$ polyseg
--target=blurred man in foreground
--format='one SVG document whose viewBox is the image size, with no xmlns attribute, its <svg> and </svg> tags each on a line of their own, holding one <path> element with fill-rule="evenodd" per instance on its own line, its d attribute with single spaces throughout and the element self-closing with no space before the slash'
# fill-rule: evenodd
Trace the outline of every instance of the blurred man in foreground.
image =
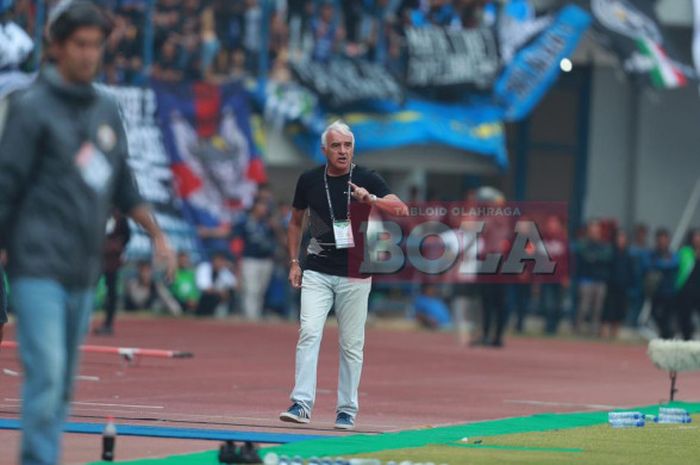
<svg viewBox="0 0 700 465">
<path fill-rule="evenodd" d="M 105 41 L 110 31 L 110 24 L 101 10 L 88 0 L 60 3 L 51 14 L 48 27 L 50 52 L 55 64 L 45 66 L 36 82 L 26 90 L 11 97 L 7 120 L 0 144 L 0 225 L 9 255 L 8 271 L 12 287 L 12 306 L 17 316 L 17 333 L 25 376 L 22 395 L 22 429 L 21 464 L 26 465 L 54 465 L 60 462 L 61 431 L 68 411 L 78 359 L 79 346 L 88 328 L 94 287 L 101 270 L 101 261 L 106 222 L 114 205 L 130 216 L 153 237 L 155 254 L 174 268 L 174 257 L 165 238 L 139 194 L 127 161 L 127 142 L 116 104 L 108 97 L 97 92 L 92 82 L 98 70 Z"/>
</svg>

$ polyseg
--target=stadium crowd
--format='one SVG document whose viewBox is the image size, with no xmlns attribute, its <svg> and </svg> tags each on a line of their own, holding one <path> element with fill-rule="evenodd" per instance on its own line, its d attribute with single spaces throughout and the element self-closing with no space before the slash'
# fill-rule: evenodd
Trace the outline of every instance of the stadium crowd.
<svg viewBox="0 0 700 465">
<path fill-rule="evenodd" d="M 401 45 L 406 26 L 443 25 L 455 29 L 479 26 L 489 15 L 483 11 L 489 1 L 480 0 L 275 0 L 267 12 L 259 0 L 156 0 L 150 23 L 146 0 L 96 0 L 112 12 L 114 27 L 106 48 L 102 80 L 110 84 L 143 85 L 150 77 L 165 81 L 206 80 L 217 82 L 259 74 L 262 56 L 271 65 L 266 67 L 275 78 L 282 79 L 289 75 L 288 61 L 310 59 L 323 62 L 337 55 L 365 58 L 388 65 L 401 59 Z M 13 0 L 7 10 L 4 21 L 13 21 L 34 38 L 36 23 L 36 2 L 32 0 Z M 151 68 L 146 70 L 146 35 L 152 32 Z M 59 0 L 47 0 L 46 5 L 49 12 Z"/>
</svg>

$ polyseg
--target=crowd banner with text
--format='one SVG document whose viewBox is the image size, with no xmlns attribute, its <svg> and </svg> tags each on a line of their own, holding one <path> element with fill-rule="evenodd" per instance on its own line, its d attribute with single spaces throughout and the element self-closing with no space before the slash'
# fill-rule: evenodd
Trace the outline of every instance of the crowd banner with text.
<svg viewBox="0 0 700 465">
<path fill-rule="evenodd" d="M 484 27 L 474 29 L 454 30 L 447 27 L 426 26 L 406 28 L 407 62 L 405 76 L 406 86 L 413 88 L 431 88 L 468 86 L 480 90 L 489 90 L 500 66 L 497 41 L 493 29 Z"/>
<path fill-rule="evenodd" d="M 400 85 L 384 66 L 366 60 L 337 58 L 325 63 L 309 61 L 291 62 L 291 68 L 298 82 L 315 93 L 321 100 L 325 104 L 332 108 L 338 108 L 359 102 L 371 100 L 391 100 L 399 102 L 403 99 L 403 93 Z"/>
<path fill-rule="evenodd" d="M 133 171 L 140 192 L 144 199 L 152 205 L 157 221 L 168 237 L 174 249 L 196 254 L 199 248 L 192 225 L 182 218 L 180 202 L 175 194 L 173 173 L 170 168 L 170 160 L 165 150 L 156 118 L 156 96 L 152 89 L 137 87 L 101 87 L 102 90 L 112 95 L 118 103 L 127 136 L 129 151 L 129 164 Z M 151 254 L 150 237 L 132 222 L 132 234 L 127 251 L 128 257 L 142 257 Z"/>
<path fill-rule="evenodd" d="M 590 14 L 578 7 L 570 5 L 560 10 L 550 25 L 528 45 L 518 51 L 512 60 L 504 69 L 494 86 L 494 100 L 503 110 L 504 119 L 510 121 L 518 120 L 526 117 L 539 102 L 553 84 L 561 71 L 560 64 L 562 59 L 571 56 L 591 22 Z"/>
</svg>

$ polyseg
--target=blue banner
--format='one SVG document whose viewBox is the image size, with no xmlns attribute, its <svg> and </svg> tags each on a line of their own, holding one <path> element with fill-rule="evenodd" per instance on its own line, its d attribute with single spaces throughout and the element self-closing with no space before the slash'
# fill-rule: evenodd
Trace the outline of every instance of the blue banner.
<svg viewBox="0 0 700 465">
<path fill-rule="evenodd" d="M 529 45 L 518 51 L 496 82 L 494 89 L 494 97 L 497 104 L 502 107 L 505 119 L 509 121 L 518 120 L 528 115 L 539 102 L 554 83 L 560 72 L 560 61 L 572 54 L 591 22 L 590 14 L 578 7 L 569 4 L 559 12 L 550 26 L 546 29 Z"/>
<path fill-rule="evenodd" d="M 322 162 L 326 159 L 320 149 L 320 136 L 325 124 L 340 117 L 350 125 L 355 136 L 356 144 L 355 153 L 360 157 L 366 152 L 412 145 L 427 145 L 438 144 L 477 153 L 491 158 L 500 168 L 506 168 L 508 163 L 505 142 L 505 134 L 501 119 L 502 113 L 499 108 L 487 105 L 449 104 L 413 99 L 408 99 L 403 105 L 399 106 L 390 102 L 374 102 L 371 111 L 322 116 L 325 123 L 292 127 L 292 136 L 294 141 L 304 152 L 309 154 L 318 162 Z"/>
</svg>

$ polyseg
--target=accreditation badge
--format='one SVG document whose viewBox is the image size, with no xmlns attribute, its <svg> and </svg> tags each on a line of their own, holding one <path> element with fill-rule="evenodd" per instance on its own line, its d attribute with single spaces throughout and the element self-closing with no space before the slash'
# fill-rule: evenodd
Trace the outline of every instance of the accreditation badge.
<svg viewBox="0 0 700 465">
<path fill-rule="evenodd" d="M 336 249 L 341 249 L 350 248 L 354 247 L 354 240 L 351 225 L 351 221 L 346 219 L 347 220 L 337 220 L 333 222 L 333 227 L 335 242 Z"/>
</svg>

